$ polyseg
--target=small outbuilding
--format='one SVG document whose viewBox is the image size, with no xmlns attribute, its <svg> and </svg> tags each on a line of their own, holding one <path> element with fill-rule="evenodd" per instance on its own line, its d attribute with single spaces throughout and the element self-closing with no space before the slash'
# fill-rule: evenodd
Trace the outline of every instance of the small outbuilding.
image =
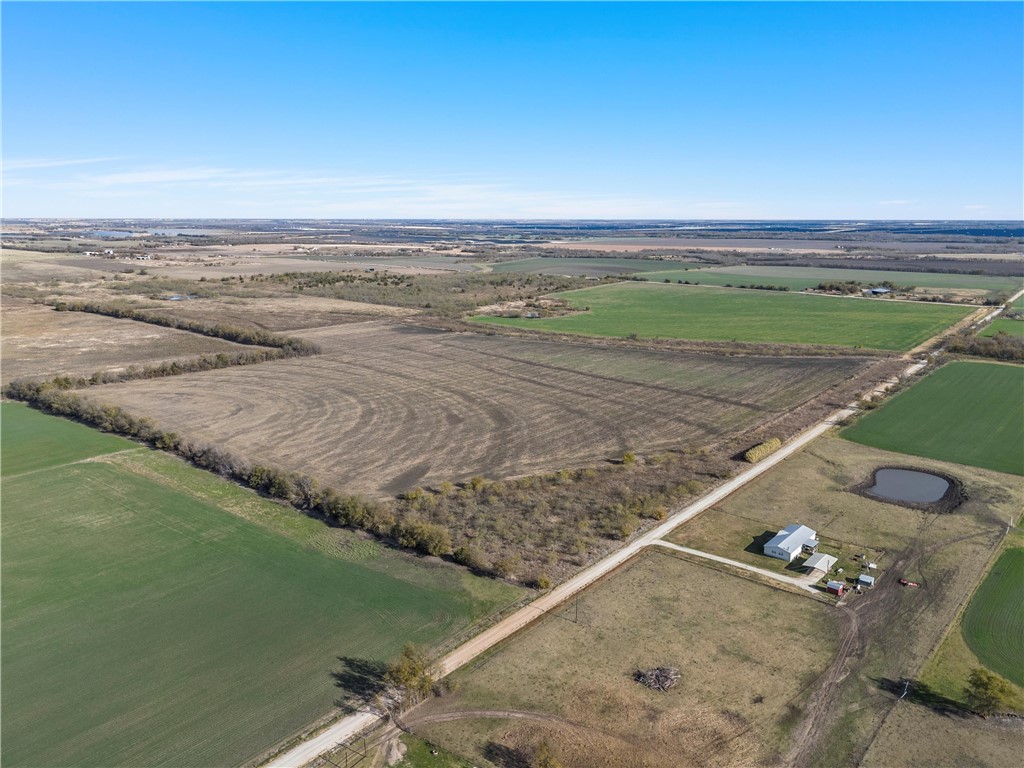
<svg viewBox="0 0 1024 768">
<path fill-rule="evenodd" d="M 845 586 L 842 582 L 836 581 L 829 581 L 826 585 L 826 590 L 829 594 L 833 594 L 841 596 L 845 590 Z"/>
<path fill-rule="evenodd" d="M 865 574 L 860 574 L 857 579 L 857 584 L 860 586 L 864 586 L 870 588 L 875 585 L 875 577 Z"/>
<path fill-rule="evenodd" d="M 818 570 L 827 573 L 835 566 L 838 561 L 836 557 L 823 553 L 819 553 L 812 556 L 804 563 L 804 567 L 809 571 L 813 571 Z"/>
</svg>

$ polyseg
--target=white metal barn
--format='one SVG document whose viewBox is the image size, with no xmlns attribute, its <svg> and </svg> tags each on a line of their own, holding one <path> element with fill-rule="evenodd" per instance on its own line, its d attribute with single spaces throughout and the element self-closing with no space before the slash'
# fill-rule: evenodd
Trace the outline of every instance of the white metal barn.
<svg viewBox="0 0 1024 768">
<path fill-rule="evenodd" d="M 817 548 L 818 544 L 815 531 L 803 525 L 797 524 L 792 524 L 783 529 L 774 537 L 764 545 L 764 554 L 768 556 L 791 562 L 803 551 L 814 552 Z"/>
</svg>

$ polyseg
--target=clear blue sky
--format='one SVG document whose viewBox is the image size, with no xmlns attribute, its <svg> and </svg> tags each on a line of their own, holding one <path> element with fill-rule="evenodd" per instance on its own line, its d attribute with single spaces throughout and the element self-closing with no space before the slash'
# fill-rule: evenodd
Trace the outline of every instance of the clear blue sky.
<svg viewBox="0 0 1024 768">
<path fill-rule="evenodd" d="M 5 216 L 213 217 L 790 218 L 1021 218 L 1024 205 L 1024 16 L 1022 3 L 405 4 L 297 3 L 73 4 L 4 2 L 2 9 L 3 202 Z"/>
</svg>

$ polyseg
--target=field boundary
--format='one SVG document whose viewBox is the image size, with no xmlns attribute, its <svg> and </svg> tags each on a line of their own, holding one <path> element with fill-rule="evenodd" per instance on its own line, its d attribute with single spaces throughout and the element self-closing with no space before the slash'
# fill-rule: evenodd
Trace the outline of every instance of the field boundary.
<svg viewBox="0 0 1024 768">
<path fill-rule="evenodd" d="M 838 422 L 857 411 L 856 403 L 838 410 L 792 439 L 775 453 L 719 486 L 709 493 L 672 514 L 667 520 L 588 568 L 479 635 L 437 662 L 437 668 L 441 677 L 448 675 L 523 629 L 534 621 L 620 567 L 648 546 L 672 532 L 676 528 L 743 487 L 832 428 Z M 314 739 L 300 744 L 266 764 L 266 768 L 299 768 L 340 743 L 359 734 L 380 718 L 367 712 L 354 717 L 342 719 Z M 927 364 L 919 361 L 903 371 L 905 376 L 917 373 Z M 871 394 L 882 393 L 898 382 L 889 380 L 878 385 Z"/>
</svg>

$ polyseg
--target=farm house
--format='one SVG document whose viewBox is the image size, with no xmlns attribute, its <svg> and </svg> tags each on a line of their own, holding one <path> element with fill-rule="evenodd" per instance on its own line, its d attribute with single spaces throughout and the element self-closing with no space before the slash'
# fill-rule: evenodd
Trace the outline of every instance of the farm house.
<svg viewBox="0 0 1024 768">
<path fill-rule="evenodd" d="M 809 572 L 817 570 L 827 574 L 835 566 L 838 561 L 836 557 L 823 553 L 817 553 L 809 558 L 803 565 Z"/>
<path fill-rule="evenodd" d="M 803 552 L 812 554 L 816 551 L 818 544 L 815 531 L 801 524 L 792 524 L 778 532 L 778 534 L 765 544 L 763 550 L 765 555 L 790 562 Z"/>
</svg>

